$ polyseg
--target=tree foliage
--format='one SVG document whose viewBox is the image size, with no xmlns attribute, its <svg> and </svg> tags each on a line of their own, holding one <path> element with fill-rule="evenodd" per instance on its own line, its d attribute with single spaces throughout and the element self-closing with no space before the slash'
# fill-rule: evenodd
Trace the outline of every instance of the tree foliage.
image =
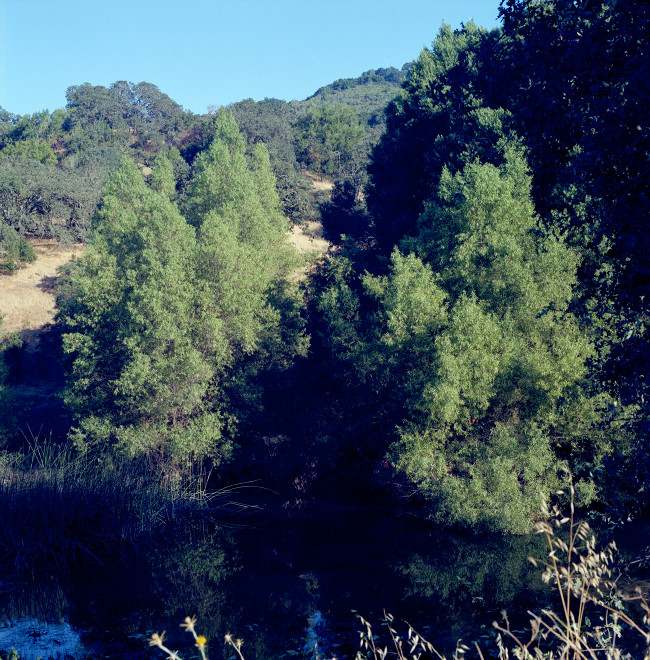
<svg viewBox="0 0 650 660">
<path fill-rule="evenodd" d="M 629 498 L 622 471 L 613 484 L 615 454 L 648 462 L 641 441 L 647 418 L 640 405 L 646 385 L 640 375 L 622 374 L 620 356 L 636 349 L 640 366 L 646 363 L 642 324 L 629 325 L 639 315 L 625 305 L 629 294 L 619 289 L 631 272 L 620 252 L 627 231 L 616 219 L 617 209 L 608 207 L 608 185 L 584 168 L 583 153 L 602 154 L 590 136 L 606 133 L 604 151 L 617 134 L 608 132 L 605 116 L 615 106 L 588 100 L 587 82 L 557 63 L 588 33 L 613 51 L 628 19 L 626 7 L 603 2 L 581 10 L 575 3 L 502 3 L 506 30 L 489 32 L 471 23 L 456 31 L 444 24 L 431 49 L 425 49 L 411 68 L 402 93 L 387 107 L 387 129 L 373 153 L 368 201 L 373 237 L 345 243 L 314 291 L 323 347 L 344 375 L 348 405 L 366 411 L 375 401 L 375 420 L 382 420 L 387 440 L 393 428 L 398 436 L 386 454 L 396 470 L 395 482 L 424 500 L 432 516 L 445 522 L 513 531 L 527 531 L 538 510 L 538 493 L 552 491 L 559 466 L 567 462 L 579 484 L 583 505 L 599 497 L 602 507 Z M 610 64 L 589 73 L 593 93 L 599 76 L 606 76 L 609 97 L 618 84 Z M 629 163 L 643 157 L 643 142 L 618 135 L 635 152 Z M 564 119 L 541 120 L 549 101 Z M 351 207 L 336 223 L 354 222 Z M 580 128 L 563 117 L 576 111 Z M 633 32 L 626 36 L 632 49 L 639 43 Z M 376 246 L 379 252 L 375 261 L 367 255 Z M 386 440 L 376 442 L 379 457 Z M 638 163 L 630 167 L 638 174 L 644 168 Z M 351 390 L 366 392 L 352 400 Z"/>
<path fill-rule="evenodd" d="M 126 160 L 111 178 L 94 223 L 93 241 L 74 277 L 75 296 L 63 311 L 65 322 L 64 349 L 74 356 L 67 400 L 79 419 L 75 437 L 79 444 L 115 445 L 131 454 L 158 452 L 173 456 L 186 452 L 211 453 L 223 457 L 230 449 L 220 438 L 219 413 L 204 405 L 213 376 L 223 366 L 224 340 L 197 306 L 193 268 L 196 249 L 194 232 L 166 197 L 148 188 L 135 164 Z"/>
<path fill-rule="evenodd" d="M 314 216 L 314 204 L 310 190 L 310 182 L 302 172 L 296 156 L 295 134 L 293 124 L 297 112 L 294 106 L 277 99 L 266 99 L 260 102 L 255 102 L 250 98 L 232 105 L 228 108 L 235 118 L 246 141 L 250 152 L 259 143 L 263 143 L 268 150 L 272 169 L 276 179 L 278 192 L 284 213 L 295 223 L 310 219 Z"/>
<path fill-rule="evenodd" d="M 70 371 L 66 399 L 74 413 L 76 442 L 173 460 L 210 454 L 218 465 L 232 454 L 235 439 L 267 467 L 266 423 L 293 440 L 282 445 L 289 471 L 303 461 L 310 476 L 328 464 L 331 478 L 374 479 L 414 498 L 437 522 L 523 533 L 540 513 L 538 495 L 558 487 L 560 467 L 570 467 L 581 503 L 607 511 L 638 510 L 648 502 L 642 483 L 648 468 L 648 236 L 647 7 L 631 0 L 589 2 L 501 0 L 502 28 L 488 31 L 471 22 L 455 30 L 444 23 L 432 45 L 404 70 L 377 70 L 324 87 L 304 102 L 246 100 L 200 118 L 189 114 L 151 83 L 72 86 L 66 109 L 20 117 L 0 110 L 0 247 L 7 254 L 27 245 L 26 236 L 90 239 L 89 253 L 73 268 L 59 307 Z M 316 197 L 302 169 L 336 180 L 331 198 L 320 206 L 324 233 L 335 246 L 303 279 L 309 305 L 305 309 L 297 281 L 298 262 L 287 239 L 288 222 L 316 217 Z M 263 409 L 267 399 L 280 411 L 269 417 Z"/>
<path fill-rule="evenodd" d="M 650 277 L 647 208 L 649 195 L 647 174 L 650 131 L 644 93 L 648 76 L 647 37 L 650 12 L 643 2 L 622 1 L 531 3 L 511 0 L 501 3 L 504 31 L 503 46 L 496 55 L 508 84 L 495 86 L 500 103 L 511 110 L 515 127 L 529 147 L 534 199 L 543 219 L 558 219 L 567 230 L 567 239 L 583 257 L 580 267 L 580 314 L 597 332 L 599 357 L 596 365 L 601 386 L 639 412 L 635 415 L 619 415 L 638 438 L 647 437 L 649 416 L 647 374 L 650 363 L 647 328 L 647 293 Z M 634 474 L 639 465 L 647 465 L 647 452 L 641 440 L 633 451 L 621 448 L 622 459 L 618 468 L 611 465 L 603 484 L 616 481 L 622 492 L 634 491 L 639 502 L 646 500 L 624 476 L 619 480 L 613 475 L 628 473 L 621 465 L 631 459 Z M 628 503 L 635 497 L 625 496 Z"/>
<path fill-rule="evenodd" d="M 568 400 L 583 401 L 582 388 L 592 350 L 589 339 L 569 310 L 579 258 L 556 234 L 540 231 L 530 198 L 530 182 L 525 161 L 518 147 L 509 147 L 501 167 L 474 161 L 454 175 L 444 169 L 437 192 L 427 201 L 418 221 L 418 234 L 402 244 L 405 251 L 393 251 L 387 275 L 362 276 L 363 292 L 341 281 L 321 294 L 320 305 L 335 352 L 354 366 L 356 384 L 374 388 L 386 407 L 386 419 L 399 426 L 399 438 L 388 451 L 395 469 L 431 504 L 431 515 L 440 521 L 514 532 L 526 532 L 539 509 L 539 491 L 548 493 L 557 484 L 556 471 L 563 458 L 558 450 L 573 439 L 564 436 L 563 408 Z M 373 312 L 364 311 L 363 297 L 374 299 Z M 604 448 L 583 448 L 590 458 Z"/>
<path fill-rule="evenodd" d="M 430 267 L 429 290 L 434 272 L 436 288 L 427 295 L 420 294 L 406 315 L 400 305 L 397 324 L 394 311 L 382 295 L 388 333 L 381 338 L 400 348 L 406 341 L 408 371 L 403 375 L 409 394 L 410 422 L 403 426 L 400 441 L 392 448 L 393 463 L 431 499 L 438 519 L 511 531 L 527 531 L 539 505 L 539 491 L 548 493 L 556 481 L 558 427 L 564 401 L 581 396 L 579 387 L 587 372 L 586 362 L 592 353 L 588 338 L 569 311 L 578 257 L 555 236 L 537 232 L 525 162 L 517 153 L 509 153 L 501 170 L 490 164 L 471 163 L 455 176 L 443 171 L 437 198 L 429 201 L 419 220 L 420 232 L 413 246 Z M 389 278 L 388 292 L 402 276 L 397 268 Z M 419 290 L 410 284 L 406 300 Z M 416 338 L 417 355 L 410 354 Z M 448 304 L 433 305 L 446 297 Z M 399 369 L 404 364 L 398 352 Z"/>
<path fill-rule="evenodd" d="M 76 414 L 75 439 L 80 446 L 95 445 L 174 460 L 189 456 L 211 456 L 216 465 L 229 457 L 232 449 L 230 430 L 240 414 L 245 414 L 255 389 L 251 379 L 282 352 L 289 361 L 301 347 L 302 329 L 294 317 L 293 331 L 281 325 L 288 320 L 280 301 L 292 296 L 285 276 L 293 263 L 285 240 L 286 222 L 280 214 L 267 154 L 260 149 L 249 166 L 245 156 L 245 146 L 234 120 L 225 113 L 218 117 L 211 148 L 197 159 L 188 203 L 194 223 L 188 223 L 171 200 L 171 157 L 161 158 L 155 169 L 150 187 L 135 164 L 126 158 L 110 179 L 94 222 L 90 248 L 74 275 L 71 292 L 61 300 L 65 350 L 71 357 L 67 402 Z"/>
<path fill-rule="evenodd" d="M 0 158 L 17 157 L 35 161 L 45 165 L 53 166 L 57 164 L 57 158 L 49 143 L 32 138 L 27 139 L 12 143 L 0 150 Z"/>
<path fill-rule="evenodd" d="M 18 231 L 21 235 L 58 238 L 66 240 L 77 240 L 86 238 L 90 224 L 90 217 L 94 211 L 107 175 L 103 164 L 97 168 L 96 163 L 90 159 L 74 173 L 44 165 L 34 160 L 19 158 L 0 159 L 0 212 L 3 225 Z"/>
<path fill-rule="evenodd" d="M 318 173 L 340 177 L 346 166 L 352 159 L 356 148 L 360 142 L 364 132 L 360 124 L 358 116 L 352 109 L 340 104 L 336 105 L 325 105 L 309 109 L 296 123 L 298 149 L 301 159 L 308 164 L 309 168 Z"/>
<path fill-rule="evenodd" d="M 425 201 L 437 187 L 440 174 L 445 166 L 454 173 L 476 158 L 499 165 L 503 160 L 503 142 L 509 138 L 505 112 L 487 109 L 483 92 L 488 76 L 485 71 L 490 65 L 479 55 L 499 38 L 497 30 L 490 32 L 470 22 L 462 29 L 454 30 L 444 23 L 431 49 L 425 49 L 411 67 L 402 93 L 391 102 L 386 111 L 387 129 L 376 147 L 369 167 L 370 183 L 368 194 L 368 205 L 375 222 L 375 234 L 382 247 L 389 255 L 394 245 L 405 235 L 413 233 Z"/>
<path fill-rule="evenodd" d="M 119 81 L 109 88 L 87 84 L 70 87 L 67 93 L 68 107 L 51 112 L 46 111 L 20 117 L 4 113 L 0 116 L 0 194 L 4 224 L 30 236 L 45 236 L 65 240 L 83 240 L 87 236 L 91 217 L 95 211 L 110 172 L 118 167 L 123 154 L 128 151 L 141 162 L 153 161 L 155 154 L 176 142 L 181 143 L 180 136 L 192 120 L 182 108 L 150 83 L 135 84 Z"/>
<path fill-rule="evenodd" d="M 339 243 L 344 235 L 356 239 L 360 238 L 369 229 L 369 219 L 365 206 L 359 198 L 354 184 L 350 180 L 338 181 L 332 192 L 331 200 L 323 203 L 321 207 L 321 219 L 325 235 L 332 243 Z"/>
</svg>

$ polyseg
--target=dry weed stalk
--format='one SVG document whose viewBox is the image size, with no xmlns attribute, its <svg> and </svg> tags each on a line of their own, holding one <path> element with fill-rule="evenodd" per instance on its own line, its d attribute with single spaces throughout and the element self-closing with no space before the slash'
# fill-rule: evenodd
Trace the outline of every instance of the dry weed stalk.
<svg viewBox="0 0 650 660">
<path fill-rule="evenodd" d="M 587 522 L 575 520 L 575 490 L 569 477 L 570 515 L 565 517 L 557 505 L 550 509 L 544 504 L 543 512 L 545 521 L 536 524 L 534 532 L 546 535 L 549 549 L 548 561 L 529 558 L 533 565 L 543 567 L 542 581 L 556 586 L 560 602 L 560 614 L 546 608 L 539 614 L 531 612 L 531 632 L 529 640 L 524 642 L 512 628 L 504 611 L 504 624 L 493 623 L 498 633 L 496 641 L 500 660 L 514 657 L 520 660 L 633 660 L 620 646 L 620 637 L 624 626 L 640 634 L 645 644 L 642 660 L 650 660 L 650 607 L 638 588 L 636 597 L 626 599 L 638 601 L 643 612 L 643 625 L 639 625 L 623 608 L 621 594 L 616 594 L 615 583 L 612 579 L 612 567 L 616 546 L 612 542 L 602 551 L 597 551 L 595 538 Z M 384 660 L 389 656 L 404 660 L 418 660 L 423 656 L 444 659 L 442 655 L 427 641 L 417 634 L 408 623 L 408 640 L 401 640 L 394 628 L 392 615 L 383 614 L 392 644 L 378 648 L 371 626 L 365 619 L 359 617 L 365 629 L 361 633 L 361 651 L 357 653 L 357 660 Z M 588 608 L 600 609 L 602 624 L 592 627 L 587 615 Z M 453 654 L 453 660 L 461 660 L 470 648 L 459 641 Z M 484 655 L 476 642 L 475 648 L 479 658 L 483 660 Z M 505 645 L 508 639 L 513 648 Z M 565 541 L 560 535 L 565 532 Z M 410 645 L 405 649 L 405 641 Z"/>
<path fill-rule="evenodd" d="M 644 629 L 623 610 L 620 602 L 612 602 L 616 592 L 611 569 L 616 548 L 613 541 L 602 551 L 596 550 L 596 540 L 587 522 L 575 520 L 575 492 L 573 484 L 569 478 L 569 500 L 570 514 L 567 518 L 556 505 L 550 511 L 544 502 L 543 513 L 547 521 L 536 523 L 535 532 L 546 536 L 549 549 L 548 561 L 529 558 L 534 566 L 543 566 L 542 581 L 556 586 L 560 601 L 560 614 L 546 608 L 539 614 L 531 613 L 531 636 L 526 644 L 512 631 L 504 612 L 505 625 L 493 624 L 497 630 L 515 643 L 513 654 L 523 660 L 547 658 L 582 660 L 601 658 L 614 659 L 623 658 L 623 652 L 618 646 L 623 624 L 641 634 L 645 641 L 644 660 L 650 660 L 650 628 Z M 587 625 L 586 610 L 592 604 L 603 612 L 602 624 L 591 629 Z M 643 623 L 650 627 L 650 608 L 638 589 L 637 596 L 627 600 L 638 600 L 644 613 Z M 507 650 L 501 646 L 500 657 L 507 657 Z M 567 531 L 567 541 L 561 539 L 560 532 Z M 542 642 L 547 646 L 546 652 L 539 649 Z"/>
<path fill-rule="evenodd" d="M 194 636 L 195 644 L 201 655 L 201 660 L 207 660 L 206 648 L 207 646 L 207 640 L 205 636 L 197 634 L 195 627 L 197 619 L 189 616 L 179 625 Z M 174 651 L 165 646 L 165 631 L 162 633 L 153 633 L 149 640 L 149 645 L 153 647 L 157 647 L 167 654 L 168 660 L 183 660 L 176 650 Z M 244 660 L 241 650 L 243 643 L 243 639 L 233 639 L 232 634 L 225 634 L 225 643 L 232 646 L 240 660 Z"/>
<path fill-rule="evenodd" d="M 394 617 L 384 611 L 383 619 L 390 636 L 392 646 L 385 645 L 382 649 L 376 646 L 375 637 L 372 632 L 372 625 L 360 615 L 359 618 L 364 628 L 360 633 L 360 651 L 357 652 L 355 660 L 365 660 L 370 657 L 374 660 L 384 660 L 388 657 L 395 657 L 399 660 L 419 660 L 423 657 L 435 657 L 440 660 L 444 660 L 444 656 L 439 653 L 432 644 L 420 635 L 411 625 L 406 622 L 407 634 L 406 639 L 400 636 L 394 625 Z M 453 656 L 453 660 L 461 660 L 469 647 L 459 642 Z M 477 646 L 479 657 L 483 658 L 481 651 Z"/>
</svg>

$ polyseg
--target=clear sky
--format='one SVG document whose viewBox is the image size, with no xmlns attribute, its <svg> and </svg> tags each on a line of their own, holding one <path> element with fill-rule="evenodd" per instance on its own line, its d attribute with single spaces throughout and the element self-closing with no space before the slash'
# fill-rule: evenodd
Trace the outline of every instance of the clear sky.
<svg viewBox="0 0 650 660">
<path fill-rule="evenodd" d="M 431 44 L 443 20 L 455 27 L 470 20 L 489 28 L 498 25 L 498 0 L 0 0 L 0 107 L 19 115 L 64 107 L 66 88 L 86 82 L 108 86 L 117 80 L 152 82 L 186 109 L 203 114 L 209 105 L 225 105 L 247 98 L 305 99 L 320 87 L 340 78 L 355 77 L 370 69 L 391 66 L 399 67 L 417 57 L 422 48 Z"/>
</svg>

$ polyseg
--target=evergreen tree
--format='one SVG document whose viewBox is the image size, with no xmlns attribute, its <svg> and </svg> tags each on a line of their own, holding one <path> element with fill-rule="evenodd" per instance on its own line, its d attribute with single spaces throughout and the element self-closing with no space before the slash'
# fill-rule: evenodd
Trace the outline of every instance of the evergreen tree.
<svg viewBox="0 0 650 660">
<path fill-rule="evenodd" d="M 214 119 L 214 134 L 208 150 L 197 157 L 187 205 L 191 219 L 198 227 L 198 275 L 212 314 L 220 319 L 231 346 L 234 363 L 230 375 L 230 396 L 250 412 L 258 409 L 260 392 L 253 384 L 259 373 L 267 369 L 289 364 L 305 347 L 303 323 L 299 318 L 300 298 L 296 284 L 288 278 L 298 265 L 297 256 L 287 240 L 288 223 L 282 214 L 267 151 L 262 145 L 256 145 L 250 163 L 246 155 L 246 145 L 232 116 L 222 110 Z M 243 409 L 238 416 L 246 415 Z"/>
<path fill-rule="evenodd" d="M 160 152 L 156 158 L 151 176 L 150 184 L 153 189 L 164 195 L 172 201 L 176 199 L 176 179 L 174 173 L 173 163 L 176 158 L 180 158 L 179 151 L 174 152 Z"/>
<path fill-rule="evenodd" d="M 137 166 L 127 158 L 111 178 L 95 220 L 89 251 L 74 275 L 72 289 L 61 302 L 65 330 L 64 349 L 72 356 L 67 399 L 77 418 L 74 437 L 79 445 L 93 444 L 114 447 L 133 455 L 144 453 L 172 459 L 210 455 L 216 464 L 230 456 L 234 426 L 259 408 L 258 374 L 267 369 L 284 369 L 305 346 L 298 293 L 287 277 L 297 265 L 286 237 L 287 222 L 280 213 L 267 153 L 260 146 L 249 165 L 245 153 L 245 145 L 232 118 L 225 113 L 216 118 L 215 135 L 208 151 L 198 157 L 186 204 L 193 216 L 191 226 L 169 199 L 173 180 L 168 157 L 160 157 L 148 188 Z"/>
<path fill-rule="evenodd" d="M 548 494 L 556 482 L 560 446 L 571 438 L 558 438 L 566 401 L 583 398 L 580 387 L 587 374 L 587 359 L 593 354 L 588 338 L 568 310 L 579 258 L 553 234 L 540 232 L 533 211 L 525 160 L 515 151 L 508 151 L 504 167 L 475 163 L 454 176 L 443 171 L 438 196 L 428 202 L 419 220 L 420 234 L 410 243 L 431 270 L 424 281 L 432 292 L 424 296 L 411 284 L 400 297 L 393 292 L 404 276 L 399 259 L 393 258 L 393 272 L 383 285 L 369 281 L 384 310 L 386 331 L 381 341 L 392 343 L 397 369 L 404 369 L 410 414 L 391 453 L 395 466 L 408 477 L 433 504 L 434 516 L 441 520 L 517 532 L 527 531 L 539 509 L 539 491 Z M 396 324 L 394 300 L 415 299 Z M 592 485 L 583 485 L 584 494 L 593 491 Z M 400 357 L 406 347 L 406 363 Z"/>
<path fill-rule="evenodd" d="M 217 319 L 208 318 L 196 296 L 196 243 L 194 232 L 167 198 L 147 187 L 137 166 L 126 158 L 118 171 L 112 175 L 94 223 L 93 239 L 74 277 L 74 294 L 62 311 L 66 331 L 63 337 L 64 350 L 73 356 L 66 399 L 76 416 L 75 441 L 80 445 L 114 446 L 132 455 L 145 453 L 175 458 L 189 453 L 210 454 L 218 461 L 228 457 L 231 445 L 221 437 L 222 417 L 218 408 L 211 401 L 215 377 L 227 367 L 228 345 Z"/>
<path fill-rule="evenodd" d="M 507 112 L 490 110 L 491 70 L 489 54 L 498 42 L 499 31 L 488 32 L 471 21 L 461 29 L 455 30 L 444 23 L 430 49 L 424 49 L 410 69 L 401 94 L 390 103 L 386 110 L 386 130 L 374 150 L 369 169 L 368 207 L 374 222 L 374 231 L 380 247 L 387 256 L 404 236 L 415 234 L 418 217 L 423 210 L 424 203 L 437 188 L 439 176 L 445 166 L 454 174 L 476 158 L 499 165 L 503 162 L 503 144 L 514 139 L 508 129 Z"/>
<path fill-rule="evenodd" d="M 587 396 L 588 360 L 594 355 L 591 338 L 570 311 L 579 258 L 556 233 L 544 230 L 536 218 L 530 196 L 530 179 L 521 149 L 514 143 L 504 147 L 500 166 L 474 161 L 455 174 L 443 168 L 437 193 L 425 202 L 413 236 L 401 242 L 402 251 L 393 250 L 387 275 L 357 275 L 340 273 L 319 294 L 319 311 L 325 324 L 330 350 L 349 371 L 348 388 L 364 388 L 366 401 L 372 398 L 379 415 L 399 436 L 387 452 L 399 482 L 408 482 L 427 504 L 430 515 L 441 522 L 519 533 L 528 531 L 540 508 L 539 492 L 548 494 L 559 484 L 557 474 L 561 464 L 601 466 L 615 441 L 598 430 L 611 399 Z M 583 503 L 591 501 L 597 490 L 592 478 L 581 472 L 576 478 Z"/>
<path fill-rule="evenodd" d="M 647 33 L 650 29 L 650 7 L 634 0 L 579 2 L 529 2 L 522 0 L 503 0 L 500 11 L 504 24 L 503 39 L 496 53 L 495 103 L 510 110 L 514 126 L 527 147 L 533 178 L 533 199 L 545 225 L 561 224 L 568 242 L 582 257 L 578 274 L 580 283 L 575 309 L 592 330 L 599 357 L 594 361 L 594 389 L 624 403 L 609 410 L 613 421 L 628 427 L 632 443 L 617 449 L 620 455 L 599 478 L 608 495 L 604 499 L 618 511 L 642 508 L 648 501 L 645 489 L 638 487 L 649 465 L 646 439 L 650 430 L 650 416 L 647 375 L 650 365 L 647 325 L 647 293 L 650 282 L 648 199 L 647 155 L 650 150 L 646 90 L 648 77 Z"/>
</svg>

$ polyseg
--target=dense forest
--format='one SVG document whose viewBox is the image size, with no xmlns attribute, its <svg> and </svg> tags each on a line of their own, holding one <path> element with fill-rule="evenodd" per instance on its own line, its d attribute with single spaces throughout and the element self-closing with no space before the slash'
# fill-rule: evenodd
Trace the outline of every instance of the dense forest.
<svg viewBox="0 0 650 660">
<path fill-rule="evenodd" d="M 68 88 L 66 108 L 21 116 L 0 110 L 0 264 L 6 277 L 32 258 L 30 238 L 86 243 L 84 255 L 66 265 L 56 283 L 58 312 L 48 358 L 61 366 L 65 382 L 61 395 L 65 431 L 50 434 L 67 457 L 92 455 L 108 471 L 120 461 L 144 462 L 152 473 L 171 475 L 207 467 L 213 487 L 253 479 L 282 492 L 294 506 L 327 497 L 398 504 L 440 524 L 524 535 L 542 515 L 540 493 L 549 498 L 571 474 L 579 507 L 606 520 L 648 514 L 649 496 L 648 294 L 650 290 L 648 67 L 649 10 L 644 3 L 628 0 L 590 2 L 502 0 L 500 29 L 486 30 L 471 22 L 456 30 L 446 24 L 413 63 L 334 82 L 304 101 L 245 100 L 200 116 L 186 111 L 151 83 L 116 82 L 107 88 L 86 83 Z M 28 450 L 24 434 L 38 401 L 22 401 L 13 384 L 21 378 L 21 336 L 6 335 L 0 367 L 4 459 Z M 289 227 L 319 220 L 332 248 L 321 258 L 300 256 L 288 239 Z M 315 191 L 312 180 L 332 182 L 331 194 Z"/>
</svg>

